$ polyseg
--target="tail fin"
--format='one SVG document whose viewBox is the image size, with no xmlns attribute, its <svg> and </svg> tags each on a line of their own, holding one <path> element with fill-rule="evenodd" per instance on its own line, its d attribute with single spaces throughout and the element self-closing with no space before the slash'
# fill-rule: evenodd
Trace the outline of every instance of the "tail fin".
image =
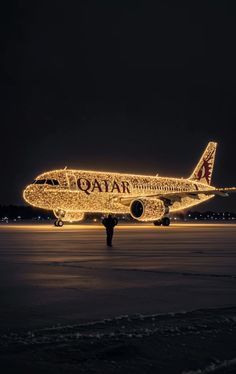
<svg viewBox="0 0 236 374">
<path fill-rule="evenodd" d="M 213 142 L 209 142 L 207 146 L 198 163 L 189 179 L 191 180 L 195 180 L 210 185 L 213 170 L 216 151 L 217 145 L 217 143 Z"/>
</svg>

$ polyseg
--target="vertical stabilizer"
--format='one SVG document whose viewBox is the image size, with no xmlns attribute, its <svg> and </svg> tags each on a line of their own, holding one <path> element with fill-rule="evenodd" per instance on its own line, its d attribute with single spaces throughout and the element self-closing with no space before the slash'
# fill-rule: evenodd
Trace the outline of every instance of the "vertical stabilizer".
<svg viewBox="0 0 236 374">
<path fill-rule="evenodd" d="M 195 180 L 206 184 L 211 184 L 211 180 L 214 164 L 217 145 L 217 143 L 213 142 L 209 142 L 207 146 L 198 163 L 189 179 L 191 180 Z"/>
</svg>

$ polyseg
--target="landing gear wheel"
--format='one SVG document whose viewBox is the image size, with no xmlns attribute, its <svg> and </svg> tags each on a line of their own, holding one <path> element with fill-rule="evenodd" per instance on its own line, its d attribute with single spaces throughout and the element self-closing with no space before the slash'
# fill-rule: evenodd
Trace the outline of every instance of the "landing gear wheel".
<svg viewBox="0 0 236 374">
<path fill-rule="evenodd" d="M 55 221 L 54 224 L 56 227 L 62 227 L 64 223 L 63 222 L 63 221 L 59 219 Z"/>
<path fill-rule="evenodd" d="M 58 222 L 58 226 L 61 227 L 64 225 L 63 221 L 59 219 Z"/>
<path fill-rule="evenodd" d="M 161 220 L 158 220 L 153 222 L 155 226 L 161 226 L 162 222 Z"/>
<path fill-rule="evenodd" d="M 163 217 L 162 220 L 162 225 L 165 226 L 169 226 L 170 224 L 170 218 L 168 217 Z"/>
</svg>

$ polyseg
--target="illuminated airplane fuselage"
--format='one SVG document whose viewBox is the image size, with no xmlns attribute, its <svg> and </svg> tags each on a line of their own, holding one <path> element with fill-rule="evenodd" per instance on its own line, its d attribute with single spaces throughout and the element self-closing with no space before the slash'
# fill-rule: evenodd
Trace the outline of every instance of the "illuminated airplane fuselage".
<svg viewBox="0 0 236 374">
<path fill-rule="evenodd" d="M 94 212 L 118 214 L 123 213 L 129 213 L 134 218 L 140 221 L 159 221 L 169 213 L 189 208 L 209 199 L 213 197 L 216 193 L 223 194 L 223 190 L 216 190 L 210 183 L 214 162 L 216 147 L 216 143 L 209 143 L 198 164 L 190 178 L 186 179 L 116 173 L 65 169 L 46 172 L 38 176 L 35 181 L 24 190 L 24 199 L 33 206 L 53 211 L 59 222 L 66 221 L 78 221 L 82 219 L 85 213 L 90 213 Z"/>
</svg>

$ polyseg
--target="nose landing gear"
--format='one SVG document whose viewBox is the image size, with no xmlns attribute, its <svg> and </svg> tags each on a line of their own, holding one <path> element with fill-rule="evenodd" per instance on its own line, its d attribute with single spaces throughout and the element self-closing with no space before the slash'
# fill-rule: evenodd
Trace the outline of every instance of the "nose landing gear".
<svg viewBox="0 0 236 374">
<path fill-rule="evenodd" d="M 64 224 L 62 220 L 61 219 L 57 219 L 54 223 L 54 226 L 58 227 L 62 227 Z"/>
<path fill-rule="evenodd" d="M 66 212 L 60 209 L 56 209 L 58 210 L 54 210 L 54 214 L 56 217 L 57 218 L 55 222 L 54 221 L 54 226 L 58 227 L 62 227 L 64 224 L 63 220 L 65 217 Z"/>
<path fill-rule="evenodd" d="M 170 224 L 170 218 L 166 216 L 167 217 L 163 217 L 162 219 L 155 221 L 154 220 L 154 225 L 157 226 L 161 226 L 161 225 L 165 226 L 169 226 Z"/>
</svg>

